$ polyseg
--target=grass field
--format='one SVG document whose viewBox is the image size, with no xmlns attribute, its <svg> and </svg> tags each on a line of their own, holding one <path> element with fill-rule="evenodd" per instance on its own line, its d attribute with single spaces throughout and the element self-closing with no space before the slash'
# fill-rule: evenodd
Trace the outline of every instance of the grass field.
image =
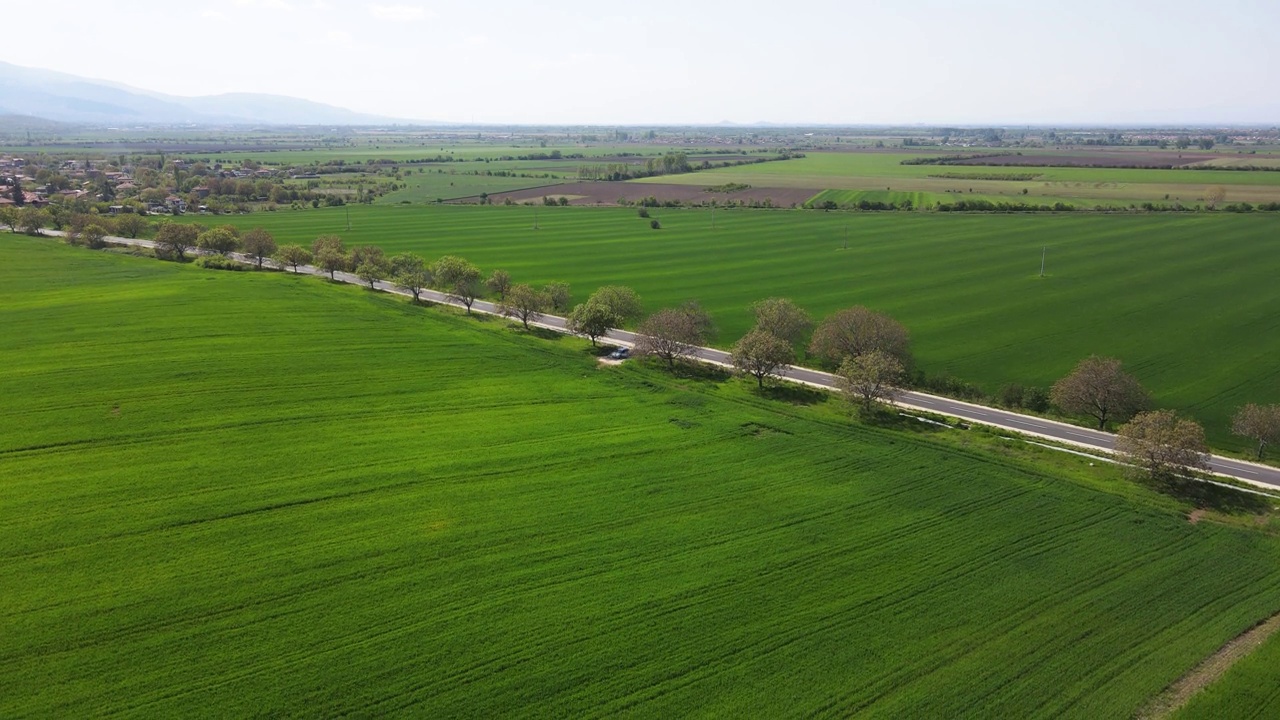
<svg viewBox="0 0 1280 720">
<path fill-rule="evenodd" d="M 389 251 L 415 250 L 428 257 L 459 253 L 488 270 L 504 268 L 520 282 L 570 281 L 580 301 L 595 287 L 608 284 L 634 285 L 650 310 L 696 298 L 712 313 L 721 331 L 717 344 L 728 347 L 750 327 L 749 304 L 772 295 L 791 297 L 817 317 L 861 303 L 892 314 L 910 329 L 919 366 L 930 374 L 948 374 L 977 383 L 991 393 L 1009 381 L 1046 387 L 1091 352 L 1120 357 L 1163 405 L 1188 411 L 1205 424 L 1212 441 L 1224 448 L 1244 448 L 1228 434 L 1229 416 L 1245 402 L 1280 402 L 1280 319 L 1273 310 L 1280 305 L 1280 215 L 1009 216 L 720 210 L 712 232 L 708 210 L 656 210 L 664 229 L 655 232 L 632 209 L 542 208 L 533 231 L 533 208 L 475 207 L 354 207 L 348 233 L 343 209 L 257 214 L 232 219 L 241 226 L 264 225 L 284 241 L 308 243 L 321 233 L 338 233 L 350 244 L 377 243 Z M 1038 278 L 1042 248 L 1048 248 L 1047 278 Z"/>
<path fill-rule="evenodd" d="M 1276 680 L 1276 669 L 1280 664 L 1280 634 L 1277 634 L 1235 665 L 1219 680 L 1191 699 L 1183 711 L 1174 715 L 1175 720 L 1212 720 L 1280 717 L 1280 686 Z"/>
<path fill-rule="evenodd" d="M 1155 169 L 901 165 L 903 159 L 934 156 L 937 152 L 924 151 L 916 153 L 880 152 L 876 153 L 810 152 L 806 157 L 779 162 L 720 169 L 659 179 L 643 179 L 632 182 L 666 182 L 684 184 L 742 183 L 760 187 L 795 187 L 835 190 L 881 190 L 943 194 L 956 192 L 1041 203 L 1061 200 L 1079 205 L 1123 205 L 1146 202 L 1197 204 L 1203 201 L 1205 187 L 1221 185 L 1227 190 L 1227 202 L 1280 202 L 1280 172 L 1200 171 Z M 951 173 L 1000 176 L 1012 173 L 1036 173 L 1039 178 L 1029 181 L 988 180 L 929 177 Z M 1258 164 L 1272 156 L 1243 156 Z"/>
<path fill-rule="evenodd" d="M 832 401 L 799 405 L 758 397 L 746 382 L 678 378 L 637 366 L 600 370 L 579 340 L 545 339 L 383 295 L 284 274 L 223 273 L 6 236 L 0 239 L 0 395 L 0 557 L 0 716 L 132 715 L 167 717 L 247 715 L 606 716 L 1124 717 L 1235 634 L 1280 608 L 1280 546 L 1262 532 L 1186 521 L 1185 508 L 1065 455 L 1035 464 L 972 439 L 852 425 Z"/>
<path fill-rule="evenodd" d="M 384 159 L 407 162 L 446 154 L 462 161 L 483 158 L 515 157 L 537 153 L 550 153 L 557 150 L 564 154 L 582 154 L 589 158 L 615 155 L 619 153 L 637 153 L 648 156 L 658 156 L 673 150 L 696 153 L 698 149 L 681 146 L 594 143 L 590 144 L 525 142 L 517 144 L 491 140 L 469 141 L 457 138 L 436 142 L 411 136 L 390 136 L 382 139 L 363 137 L 351 145 L 330 147 L 319 146 L 303 149 L 255 150 L 210 153 L 206 151 L 187 153 L 194 157 L 208 156 L 224 163 L 252 160 L 273 165 L 301 165 L 339 160 L 354 163 Z"/>
</svg>

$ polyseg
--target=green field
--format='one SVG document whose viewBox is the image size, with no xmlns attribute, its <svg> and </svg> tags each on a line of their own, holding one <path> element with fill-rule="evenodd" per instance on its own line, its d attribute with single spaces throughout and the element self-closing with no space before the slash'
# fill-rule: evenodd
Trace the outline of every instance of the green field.
<svg viewBox="0 0 1280 720">
<path fill-rule="evenodd" d="M 1175 720 L 1211 720 L 1257 718 L 1261 719 L 1280 717 L 1280 686 L 1276 681 L 1276 669 L 1280 664 L 1280 633 L 1273 636 L 1259 648 L 1236 664 L 1222 677 L 1199 694 L 1193 697 L 1184 710 L 1174 715 Z"/>
<path fill-rule="evenodd" d="M 709 210 L 656 210 L 664 229 L 655 232 L 632 209 L 542 208 L 535 232 L 532 208 L 478 207 L 352 207 L 352 231 L 347 233 L 343 209 L 253 214 L 231 219 L 245 227 L 262 224 L 285 241 L 308 243 L 321 233 L 338 233 L 350 244 L 379 244 L 389 251 L 415 250 L 428 257 L 460 253 L 487 270 L 506 268 L 520 282 L 570 281 L 580 301 L 595 287 L 610 284 L 634 285 L 650 310 L 697 298 L 713 315 L 721 331 L 717 344 L 728 347 L 750 327 L 749 303 L 772 295 L 791 297 L 817 317 L 861 303 L 892 314 L 910 329 L 919 366 L 931 375 L 952 374 L 993 392 L 1006 382 L 1046 387 L 1091 352 L 1120 357 L 1163 405 L 1188 411 L 1205 424 L 1211 440 L 1220 447 L 1244 449 L 1228 432 L 1230 414 L 1245 402 L 1280 402 L 1280 318 L 1274 310 L 1280 305 L 1280 215 L 971 215 L 720 210 L 712 232 Z M 1047 278 L 1038 278 L 1042 248 L 1048 248 Z"/>
<path fill-rule="evenodd" d="M 1062 201 L 1087 206 L 1150 202 L 1194 204 L 1202 203 L 1206 187 L 1220 185 L 1227 190 L 1227 202 L 1280 202 L 1280 172 L 1202 171 L 1153 169 L 902 165 L 901 160 L 942 154 L 925 150 L 920 152 L 809 152 L 805 158 L 713 170 L 683 175 L 636 180 L 632 182 L 701 185 L 735 182 L 760 187 L 792 187 L 837 190 L 881 190 L 938 194 L 964 193 L 992 199 L 1019 200 L 1038 203 Z M 1013 173 L 1028 173 L 1040 176 L 1031 181 L 936 178 L 955 173 L 998 176 Z M 1269 156 L 1241 156 L 1262 165 Z"/>
<path fill-rule="evenodd" d="M 556 161 L 514 161 L 439 163 L 418 164 L 387 167 L 375 166 L 364 171 L 323 174 L 319 177 L 291 180 L 289 184 L 321 194 L 342 196 L 351 201 L 361 188 L 386 192 L 375 200 L 377 204 L 427 204 L 537 187 L 551 186 L 576 179 L 581 160 Z"/>
<path fill-rule="evenodd" d="M 1124 717 L 1238 632 L 1280 609 L 1280 541 L 1259 531 L 1186 520 L 1183 504 L 1152 494 L 1071 456 L 1023 457 L 976 433 L 932 434 L 854 425 L 834 401 L 793 404 L 756 396 L 748 382 L 676 377 L 639 366 L 599 369 L 579 339 L 544 339 L 445 310 L 414 308 L 400 298 L 280 273 L 226 273 L 0 236 L 0 479 L 0 603 L 0 716 L 12 717 L 293 715 L 606 716 Z"/>
<path fill-rule="evenodd" d="M 861 201 L 901 204 L 910 201 L 914 207 L 918 207 L 954 201 L 956 197 L 952 195 L 918 192 L 863 190 L 824 190 L 809 201 L 817 207 L 827 201 L 832 201 L 842 206 L 852 206 Z M 969 199 L 973 196 L 965 195 L 962 199 Z M 994 199 L 985 197 L 982 199 Z"/>
</svg>

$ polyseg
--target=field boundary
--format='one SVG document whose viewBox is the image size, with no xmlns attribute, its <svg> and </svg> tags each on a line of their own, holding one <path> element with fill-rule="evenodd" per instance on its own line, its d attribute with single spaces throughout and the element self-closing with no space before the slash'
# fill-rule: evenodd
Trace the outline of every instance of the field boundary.
<svg viewBox="0 0 1280 720">
<path fill-rule="evenodd" d="M 1280 612 L 1256 625 L 1227 643 L 1150 701 L 1134 715 L 1135 720 L 1162 720 L 1171 716 L 1183 707 L 1198 693 L 1220 678 L 1237 663 L 1250 655 L 1280 629 Z"/>
</svg>

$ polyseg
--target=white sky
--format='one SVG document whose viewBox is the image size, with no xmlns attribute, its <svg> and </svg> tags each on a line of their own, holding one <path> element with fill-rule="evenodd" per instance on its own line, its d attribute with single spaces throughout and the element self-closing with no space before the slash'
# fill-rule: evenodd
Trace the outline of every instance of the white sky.
<svg viewBox="0 0 1280 720">
<path fill-rule="evenodd" d="M 1001 0 L 879 2 L 852 0 L 773 2 L 714 0 L 440 2 L 436 0 L 222 0 L 216 3 L 145 0 L 62 0 L 56 3 L 5 2 L 0 60 L 105 79 L 181 96 L 243 91 L 284 94 L 395 117 L 463 122 L 624 124 L 741 122 L 814 123 L 1280 123 L 1280 0 L 1087 0 L 1044 2 Z"/>
</svg>

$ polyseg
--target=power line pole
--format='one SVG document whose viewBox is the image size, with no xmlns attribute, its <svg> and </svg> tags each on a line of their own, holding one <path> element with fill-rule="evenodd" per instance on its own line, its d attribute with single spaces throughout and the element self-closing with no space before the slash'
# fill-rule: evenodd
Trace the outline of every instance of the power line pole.
<svg viewBox="0 0 1280 720">
<path fill-rule="evenodd" d="M 534 230 L 539 230 L 538 217 L 538 209 L 535 205 L 534 216 L 535 214 L 534 221 Z"/>
<path fill-rule="evenodd" d="M 351 225 L 349 211 L 349 204 L 344 203 L 344 207 L 346 214 L 346 228 L 348 232 L 351 230 Z"/>
<path fill-rule="evenodd" d="M 1040 272 L 1040 277 L 1043 278 L 1045 273 L 1045 262 L 1047 254 L 1047 245 L 1042 250 L 1042 262 Z"/>
<path fill-rule="evenodd" d="M 848 249 L 848 228 L 847 223 L 844 227 L 844 244 L 843 249 L 846 250 Z"/>
</svg>

